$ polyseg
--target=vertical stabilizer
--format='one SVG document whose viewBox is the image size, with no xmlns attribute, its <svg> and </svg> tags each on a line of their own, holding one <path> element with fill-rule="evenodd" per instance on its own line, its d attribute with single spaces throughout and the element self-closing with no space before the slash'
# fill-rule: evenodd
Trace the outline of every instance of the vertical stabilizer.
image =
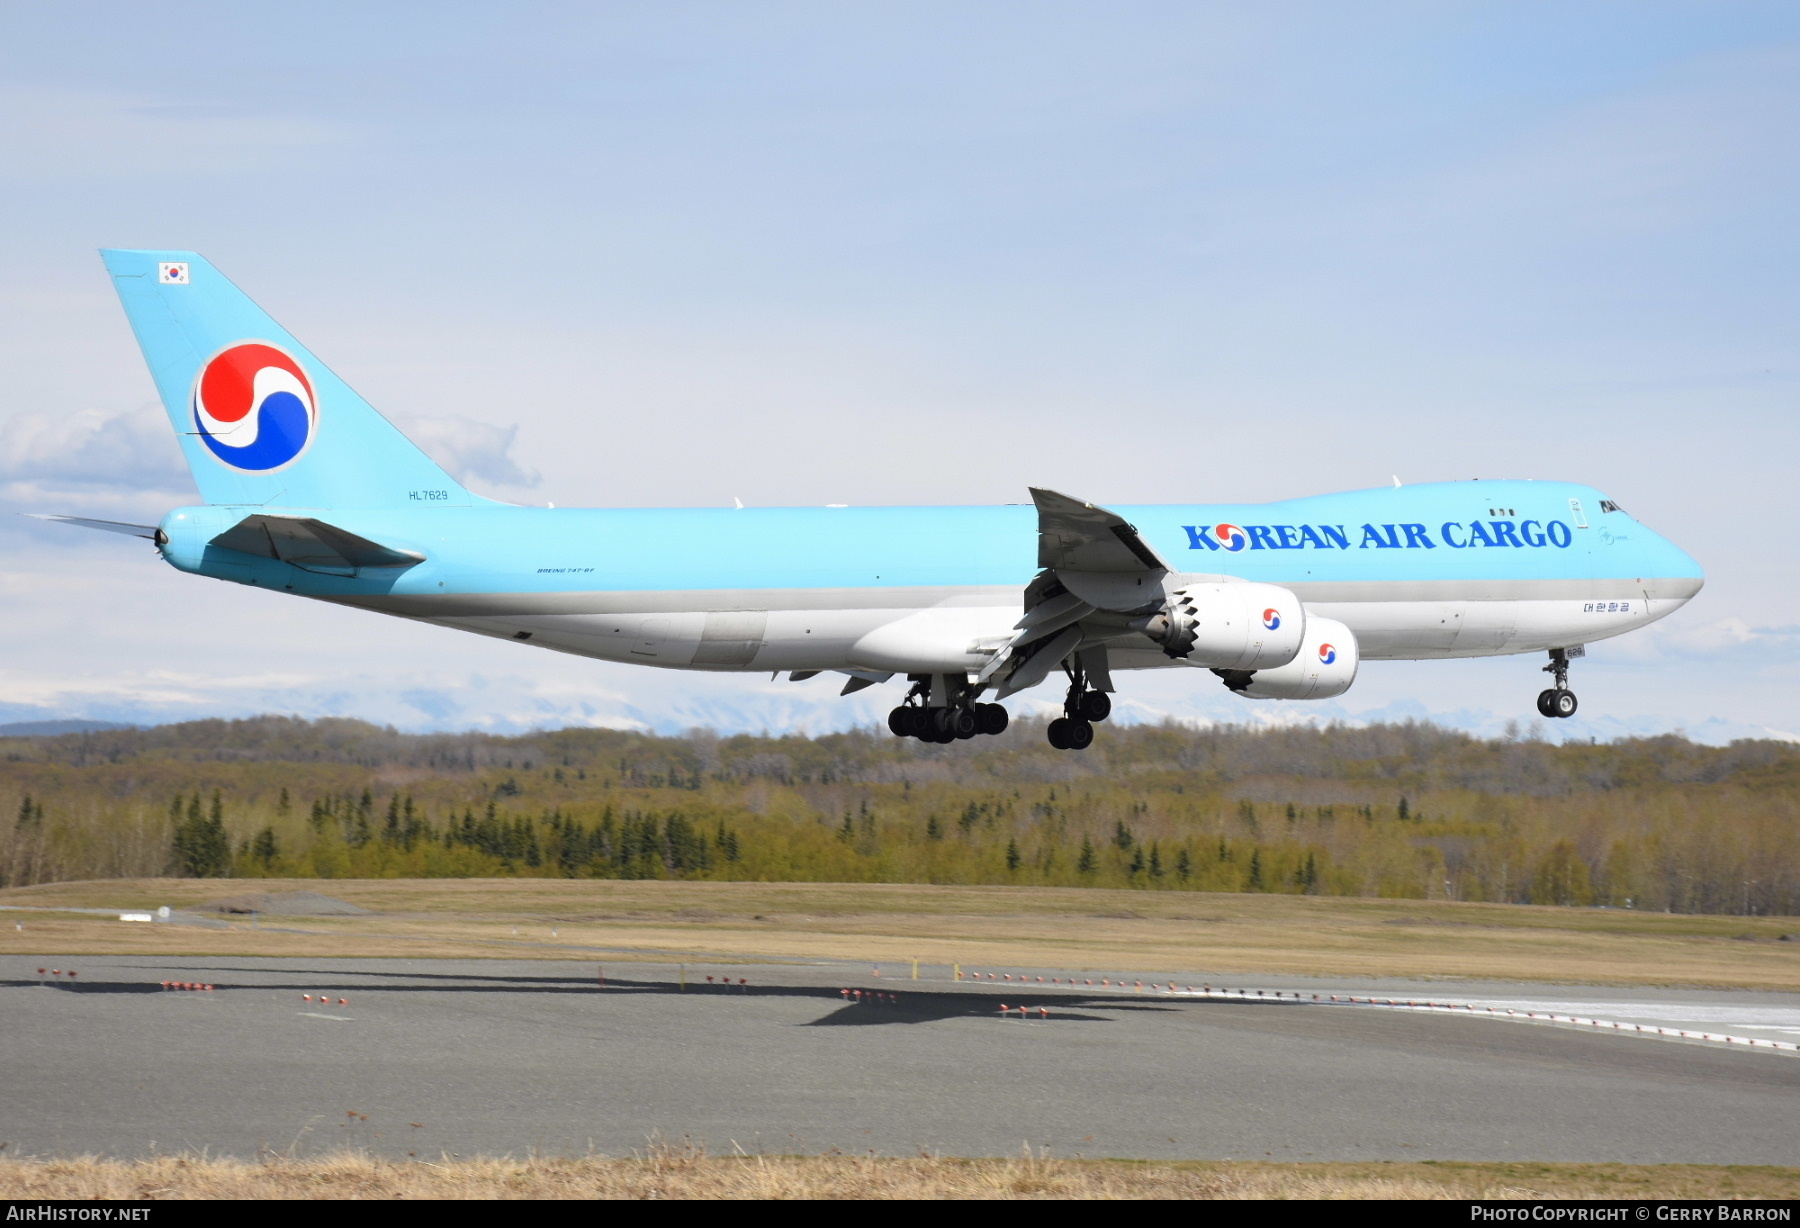
<svg viewBox="0 0 1800 1228">
<path fill-rule="evenodd" d="M 210 504 L 242 504 L 318 508 L 365 508 L 470 504 L 474 498 L 200 255 L 178 251 L 105 250 L 102 254 L 203 498 Z"/>
</svg>

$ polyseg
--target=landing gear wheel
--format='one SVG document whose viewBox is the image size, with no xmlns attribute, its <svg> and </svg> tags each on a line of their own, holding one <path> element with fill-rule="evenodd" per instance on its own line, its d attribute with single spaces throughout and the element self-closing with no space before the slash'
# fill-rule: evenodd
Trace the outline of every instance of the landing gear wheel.
<svg viewBox="0 0 1800 1228">
<path fill-rule="evenodd" d="M 887 721 L 889 729 L 895 736 L 902 737 L 911 736 L 910 714 L 915 710 L 903 705 L 894 708 L 890 713 Z"/>
<path fill-rule="evenodd" d="M 1539 712 L 1550 718 L 1567 718 L 1573 716 L 1578 708 L 1578 701 L 1574 693 L 1567 688 L 1571 656 L 1584 656 L 1585 649 L 1578 646 L 1573 648 L 1556 648 L 1549 651 L 1550 663 L 1542 668 L 1553 675 L 1554 687 L 1539 694 L 1537 705 Z"/>
<path fill-rule="evenodd" d="M 950 711 L 944 724 L 957 740 L 965 740 L 973 738 L 981 732 L 979 719 L 976 713 L 967 708 L 958 708 Z"/>
<path fill-rule="evenodd" d="M 934 731 L 929 710 L 917 707 L 910 707 L 903 710 L 908 714 L 904 720 L 904 732 L 902 736 L 910 736 L 926 741 Z"/>
<path fill-rule="evenodd" d="M 999 735 L 1008 727 L 1009 717 L 1007 710 L 1001 704 L 985 703 L 976 705 L 975 712 L 980 728 L 980 733 L 986 735 Z"/>
<path fill-rule="evenodd" d="M 957 737 L 955 722 L 956 710 L 940 708 L 925 710 L 925 731 L 919 735 L 920 740 L 930 743 L 945 744 L 955 741 Z"/>
<path fill-rule="evenodd" d="M 1083 721 L 1096 723 L 1105 721 L 1111 713 L 1112 705 L 1110 698 L 1106 693 L 1098 691 L 1085 691 L 1076 703 L 1076 715 Z"/>
<path fill-rule="evenodd" d="M 1050 722 L 1046 730 L 1047 741 L 1054 749 L 1065 750 L 1070 749 L 1067 739 L 1068 729 L 1074 723 L 1066 718 L 1059 718 Z"/>
<path fill-rule="evenodd" d="M 1064 750 L 1079 750 L 1087 748 L 1093 741 L 1093 727 L 1087 721 L 1068 718 L 1058 718 L 1050 723 L 1046 731 L 1047 739 L 1054 748 Z"/>
</svg>

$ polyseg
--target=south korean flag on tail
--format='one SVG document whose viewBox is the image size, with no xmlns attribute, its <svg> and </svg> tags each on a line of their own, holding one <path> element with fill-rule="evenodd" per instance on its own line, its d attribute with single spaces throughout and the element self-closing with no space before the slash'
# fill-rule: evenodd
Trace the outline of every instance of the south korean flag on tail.
<svg viewBox="0 0 1800 1228">
<path fill-rule="evenodd" d="M 189 266 L 187 262 L 160 262 L 159 267 L 159 283 L 167 285 L 190 285 Z"/>
</svg>

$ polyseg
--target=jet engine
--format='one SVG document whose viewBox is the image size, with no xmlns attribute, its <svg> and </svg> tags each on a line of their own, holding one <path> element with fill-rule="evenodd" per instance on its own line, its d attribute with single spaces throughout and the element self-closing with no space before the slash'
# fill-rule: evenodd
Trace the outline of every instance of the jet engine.
<svg viewBox="0 0 1800 1228">
<path fill-rule="evenodd" d="M 1174 590 L 1158 612 L 1132 621 L 1131 626 L 1161 646 L 1167 656 L 1193 665 L 1239 671 L 1274 669 L 1293 661 L 1300 652 L 1308 620 L 1296 594 L 1274 585 L 1247 583 L 1196 583 Z"/>
<path fill-rule="evenodd" d="M 1215 669 L 1230 690 L 1250 698 L 1303 700 L 1331 698 L 1345 693 L 1353 683 L 1359 667 L 1359 650 L 1354 634 L 1347 626 L 1335 620 L 1314 616 L 1307 619 L 1303 644 L 1297 656 L 1288 663 L 1272 669 L 1245 670 Z"/>
</svg>

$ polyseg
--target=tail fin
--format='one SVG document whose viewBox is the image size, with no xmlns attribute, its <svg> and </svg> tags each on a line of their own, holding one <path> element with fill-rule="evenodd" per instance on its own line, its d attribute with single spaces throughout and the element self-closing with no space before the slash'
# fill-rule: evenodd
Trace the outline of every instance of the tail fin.
<svg viewBox="0 0 1800 1228">
<path fill-rule="evenodd" d="M 178 251 L 104 250 L 102 254 L 204 500 L 210 504 L 244 504 L 331 508 L 385 508 L 426 503 L 464 505 L 478 501 L 198 254 Z"/>
</svg>

